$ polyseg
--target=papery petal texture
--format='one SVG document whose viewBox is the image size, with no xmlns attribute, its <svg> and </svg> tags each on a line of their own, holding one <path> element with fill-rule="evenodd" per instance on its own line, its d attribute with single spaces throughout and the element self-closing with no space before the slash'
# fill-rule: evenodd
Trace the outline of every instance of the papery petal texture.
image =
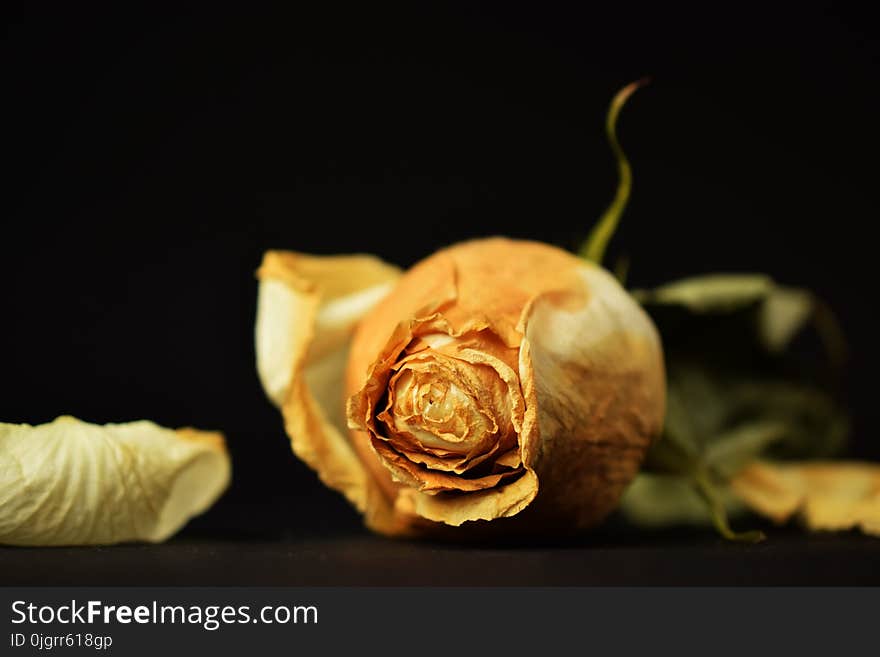
<svg viewBox="0 0 880 657">
<path fill-rule="evenodd" d="M 169 430 L 146 420 L 122 424 L 95 425 L 64 415 L 46 425 L 0 424 L 0 543 L 15 545 L 98 545 L 132 541 L 163 541 L 180 529 L 189 518 L 209 508 L 229 484 L 231 467 L 222 434 L 191 429 Z"/>
<path fill-rule="evenodd" d="M 271 251 L 266 253 L 258 273 L 259 291 L 255 335 L 258 372 L 266 394 L 281 409 L 293 452 L 316 471 L 325 484 L 343 493 L 354 506 L 367 515 L 368 523 L 389 532 L 397 531 L 389 504 L 369 466 L 372 454 L 365 460 L 348 438 L 343 391 L 344 377 L 352 333 L 359 320 L 391 289 L 400 275 L 399 269 L 369 255 L 315 256 L 293 252 Z"/>
<path fill-rule="evenodd" d="M 732 492 L 751 509 L 780 523 L 799 515 L 810 530 L 843 530 L 857 528 L 868 534 L 880 537 L 880 465 L 858 462 L 813 461 L 788 463 L 755 462 L 740 471 L 731 483 Z"/>
<path fill-rule="evenodd" d="M 414 266 L 357 326 L 348 365 L 349 421 L 355 444 L 369 444 L 391 477 L 382 487 L 401 517 L 412 516 L 448 525 L 512 517 L 534 504 L 522 522 L 566 531 L 594 525 L 610 512 L 638 468 L 647 447 L 662 425 L 665 389 L 660 339 L 647 315 L 606 271 L 547 244 L 498 238 L 461 243 L 441 251 Z"/>
</svg>

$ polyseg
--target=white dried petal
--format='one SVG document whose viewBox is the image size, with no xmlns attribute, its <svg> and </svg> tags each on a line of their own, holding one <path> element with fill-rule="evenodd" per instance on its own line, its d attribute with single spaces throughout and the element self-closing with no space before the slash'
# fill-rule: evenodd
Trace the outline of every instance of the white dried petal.
<svg viewBox="0 0 880 657">
<path fill-rule="evenodd" d="M 231 467 L 221 434 L 185 429 L 176 431 L 145 421 L 99 426 L 64 415 L 50 423 L 38 426 L 0 423 L 0 543 L 16 545 L 69 545 L 108 544 L 138 540 L 159 542 L 174 534 L 192 517 L 208 509 L 228 485 Z"/>
</svg>

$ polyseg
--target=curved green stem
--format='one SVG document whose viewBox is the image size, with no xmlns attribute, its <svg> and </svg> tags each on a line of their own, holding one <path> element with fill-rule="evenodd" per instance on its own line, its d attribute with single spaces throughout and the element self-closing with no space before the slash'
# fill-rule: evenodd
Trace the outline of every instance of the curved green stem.
<svg viewBox="0 0 880 657">
<path fill-rule="evenodd" d="M 649 79 L 645 78 L 629 84 L 618 92 L 612 100 L 606 118 L 606 132 L 612 151 L 617 162 L 619 181 L 617 190 L 613 200 L 579 250 L 580 256 L 601 264 L 606 248 L 618 225 L 629 198 L 632 184 L 632 174 L 630 165 L 617 138 L 616 125 L 620 111 L 630 96 L 640 87 L 647 83 Z"/>
<path fill-rule="evenodd" d="M 741 532 L 736 532 L 730 527 L 725 507 L 719 497 L 716 489 L 705 470 L 700 469 L 693 473 L 693 484 L 697 492 L 707 505 L 714 525 L 719 534 L 727 540 L 748 543 L 755 543 L 763 541 L 766 537 L 763 532 L 757 530 Z"/>
</svg>

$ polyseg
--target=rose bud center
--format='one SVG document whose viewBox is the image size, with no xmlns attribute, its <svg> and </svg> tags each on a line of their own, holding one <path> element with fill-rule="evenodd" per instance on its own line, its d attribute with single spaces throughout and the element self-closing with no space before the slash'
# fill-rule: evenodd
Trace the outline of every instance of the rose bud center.
<svg viewBox="0 0 880 657">
<path fill-rule="evenodd" d="M 516 374 L 510 363 L 516 363 L 517 350 L 507 348 L 491 334 L 477 332 L 457 337 L 434 333 L 423 334 L 412 340 L 392 367 L 386 386 L 384 409 L 376 418 L 380 424 L 373 443 L 382 457 L 397 468 L 396 473 L 406 481 L 415 481 L 426 490 L 476 490 L 494 485 L 503 478 L 515 476 L 520 468 L 517 427 L 522 413 L 522 399 Z"/>
<path fill-rule="evenodd" d="M 497 433 L 497 424 L 492 416 L 495 409 L 480 408 L 476 399 L 465 392 L 460 383 L 439 378 L 433 372 L 414 370 L 405 365 L 394 383 L 394 401 L 391 411 L 395 430 L 399 433 L 412 435 L 423 446 L 461 454 L 465 454 L 478 447 L 483 439 L 489 435 Z"/>
</svg>

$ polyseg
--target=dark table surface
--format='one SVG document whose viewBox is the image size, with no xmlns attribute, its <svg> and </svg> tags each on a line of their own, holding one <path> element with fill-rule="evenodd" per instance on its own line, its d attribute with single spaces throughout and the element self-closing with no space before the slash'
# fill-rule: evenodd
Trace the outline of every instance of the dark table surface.
<svg viewBox="0 0 880 657">
<path fill-rule="evenodd" d="M 69 548 L 0 548 L 0 585 L 282 585 L 286 586 L 441 585 L 553 585 L 880 585 L 880 540 L 853 532 L 834 534 L 808 534 L 796 528 L 765 527 L 769 538 L 757 546 L 726 543 L 709 530 L 643 532 L 613 523 L 588 535 L 559 544 L 523 542 L 470 545 L 413 542 L 372 536 L 354 522 L 325 524 L 311 518 L 293 528 L 265 531 L 266 524 L 258 519 L 250 525 L 197 521 L 165 544 Z"/>
</svg>

